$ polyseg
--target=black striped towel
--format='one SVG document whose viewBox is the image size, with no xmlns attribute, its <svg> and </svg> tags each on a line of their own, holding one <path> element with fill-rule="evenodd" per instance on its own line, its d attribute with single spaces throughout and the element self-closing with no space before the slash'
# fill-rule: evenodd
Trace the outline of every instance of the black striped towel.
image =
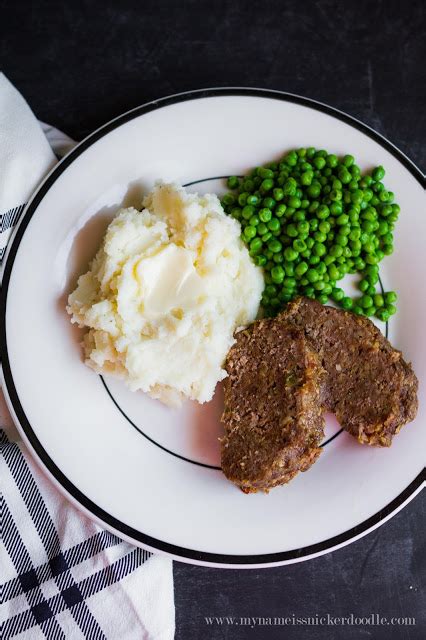
<svg viewBox="0 0 426 640">
<path fill-rule="evenodd" d="M 174 605 L 172 564 L 169 559 L 153 555 L 124 542 L 114 535 L 102 529 L 67 502 L 28 455 L 13 426 L 0 391 L 0 640 L 18 637 L 23 640 L 55 639 L 108 640 L 171 640 L 174 636 Z M 7 242 L 32 191 L 60 156 L 75 144 L 62 133 L 46 125 L 40 126 L 25 101 L 1 73 L 0 75 L 0 261 L 4 254 Z"/>
</svg>

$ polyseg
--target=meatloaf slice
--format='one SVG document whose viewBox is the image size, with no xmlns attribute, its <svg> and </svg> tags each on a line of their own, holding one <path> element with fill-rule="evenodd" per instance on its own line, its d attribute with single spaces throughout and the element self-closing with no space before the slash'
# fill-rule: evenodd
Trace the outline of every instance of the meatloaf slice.
<svg viewBox="0 0 426 640">
<path fill-rule="evenodd" d="M 229 352 L 225 366 L 229 375 L 225 382 L 225 406 L 222 418 L 226 433 L 222 441 L 222 468 L 225 476 L 247 493 L 262 491 L 267 492 L 271 488 L 288 482 L 300 471 L 306 471 L 319 456 L 324 424 L 320 399 L 320 379 L 323 374 L 318 357 L 308 344 L 303 332 L 282 321 L 269 319 L 258 321 L 236 335 L 236 342 Z"/>
<path fill-rule="evenodd" d="M 307 298 L 298 298 L 287 306 L 286 310 L 279 316 L 286 326 L 290 322 L 304 332 L 313 349 L 319 354 L 321 363 L 327 374 L 322 387 L 322 399 L 327 409 L 335 414 L 342 427 L 364 444 L 390 446 L 393 437 L 404 424 L 414 419 L 417 411 L 417 397 L 418 381 L 410 365 L 405 362 L 400 351 L 396 350 L 369 319 L 327 306 Z"/>
</svg>

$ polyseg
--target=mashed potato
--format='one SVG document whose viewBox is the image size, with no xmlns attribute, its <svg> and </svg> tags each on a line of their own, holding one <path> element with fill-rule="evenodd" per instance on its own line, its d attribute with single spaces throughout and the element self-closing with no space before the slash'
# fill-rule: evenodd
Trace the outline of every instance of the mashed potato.
<svg viewBox="0 0 426 640">
<path fill-rule="evenodd" d="M 184 398 L 194 399 L 202 403 L 211 399 L 217 382 L 227 376 L 223 366 L 226 355 L 232 344 L 235 329 L 250 323 L 256 318 L 264 283 L 261 270 L 254 266 L 241 240 L 239 223 L 224 213 L 216 195 L 197 196 L 173 184 L 158 184 L 145 200 L 142 213 L 133 208 L 121 210 L 109 226 L 102 244 L 87 273 L 79 278 L 77 288 L 69 297 L 67 310 L 72 316 L 72 322 L 89 329 L 84 338 L 85 362 L 98 373 L 116 375 L 124 379 L 132 390 L 142 390 L 168 404 L 179 405 Z"/>
</svg>

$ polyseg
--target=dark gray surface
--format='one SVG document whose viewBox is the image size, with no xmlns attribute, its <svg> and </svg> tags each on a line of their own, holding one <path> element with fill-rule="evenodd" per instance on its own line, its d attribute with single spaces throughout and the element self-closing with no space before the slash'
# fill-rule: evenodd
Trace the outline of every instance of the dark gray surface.
<svg viewBox="0 0 426 640">
<path fill-rule="evenodd" d="M 225 638 L 240 640 L 248 638 L 297 640 L 302 637 L 317 640 L 371 638 L 375 640 L 419 640 L 425 637 L 426 622 L 424 589 L 426 548 L 424 538 L 425 511 L 426 501 L 423 493 L 390 521 L 364 538 L 342 549 L 307 562 L 266 570 L 229 570 L 207 569 L 174 563 L 178 640 L 207 637 L 215 640 Z M 323 626 L 275 626 L 251 627 L 221 623 L 207 624 L 206 618 L 235 617 L 238 623 L 240 617 L 271 618 L 325 616 L 348 616 L 352 613 L 358 617 L 367 617 L 372 613 L 387 617 L 417 617 L 415 626 L 371 626 L 362 625 L 341 627 Z"/>
<path fill-rule="evenodd" d="M 49 1 L 40 4 L 24 2 L 0 2 L 0 59 L 3 71 L 24 95 L 38 116 L 79 138 L 116 115 L 146 101 L 183 90 L 213 86 L 256 86 L 290 91 L 329 103 L 368 123 L 395 143 L 424 170 L 426 165 L 425 4 L 421 1 L 356 2 L 330 1 L 313 2 L 195 1 L 80 2 L 60 3 Z M 261 571 L 214 570 L 175 564 L 177 640 L 229 638 L 344 639 L 362 638 L 415 640 L 426 636 L 423 593 L 426 573 L 425 524 L 425 498 L 422 494 L 387 524 L 363 539 L 339 551 L 305 563 Z M 300 617 L 318 614 L 365 616 L 373 612 L 382 616 L 417 617 L 417 626 L 291 627 L 243 627 L 224 623 L 207 626 L 205 617 L 283 617 L 294 614 Z"/>
</svg>

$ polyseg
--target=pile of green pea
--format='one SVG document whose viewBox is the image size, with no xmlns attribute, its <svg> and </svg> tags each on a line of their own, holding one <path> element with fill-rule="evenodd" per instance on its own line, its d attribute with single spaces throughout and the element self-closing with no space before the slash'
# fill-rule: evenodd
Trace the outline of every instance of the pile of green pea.
<svg viewBox="0 0 426 640">
<path fill-rule="evenodd" d="M 241 223 L 242 236 L 256 265 L 263 267 L 265 279 L 262 304 L 266 315 L 273 316 L 289 301 L 300 295 L 313 298 L 325 304 L 331 299 L 344 309 L 366 316 L 375 316 L 385 322 L 396 312 L 396 294 L 392 290 L 383 294 L 375 291 L 379 280 L 379 264 L 383 258 L 393 252 L 393 231 L 401 208 L 394 201 L 394 194 L 386 189 L 382 181 L 386 171 L 380 165 L 369 174 L 363 176 L 352 155 L 341 157 L 310 147 L 290 151 L 279 161 L 255 168 L 245 177 L 230 176 L 226 182 L 232 191 L 225 194 L 221 201 L 225 211 Z M 361 295 L 352 299 L 336 284 L 348 273 L 360 273 L 362 277 L 358 283 Z"/>
</svg>

